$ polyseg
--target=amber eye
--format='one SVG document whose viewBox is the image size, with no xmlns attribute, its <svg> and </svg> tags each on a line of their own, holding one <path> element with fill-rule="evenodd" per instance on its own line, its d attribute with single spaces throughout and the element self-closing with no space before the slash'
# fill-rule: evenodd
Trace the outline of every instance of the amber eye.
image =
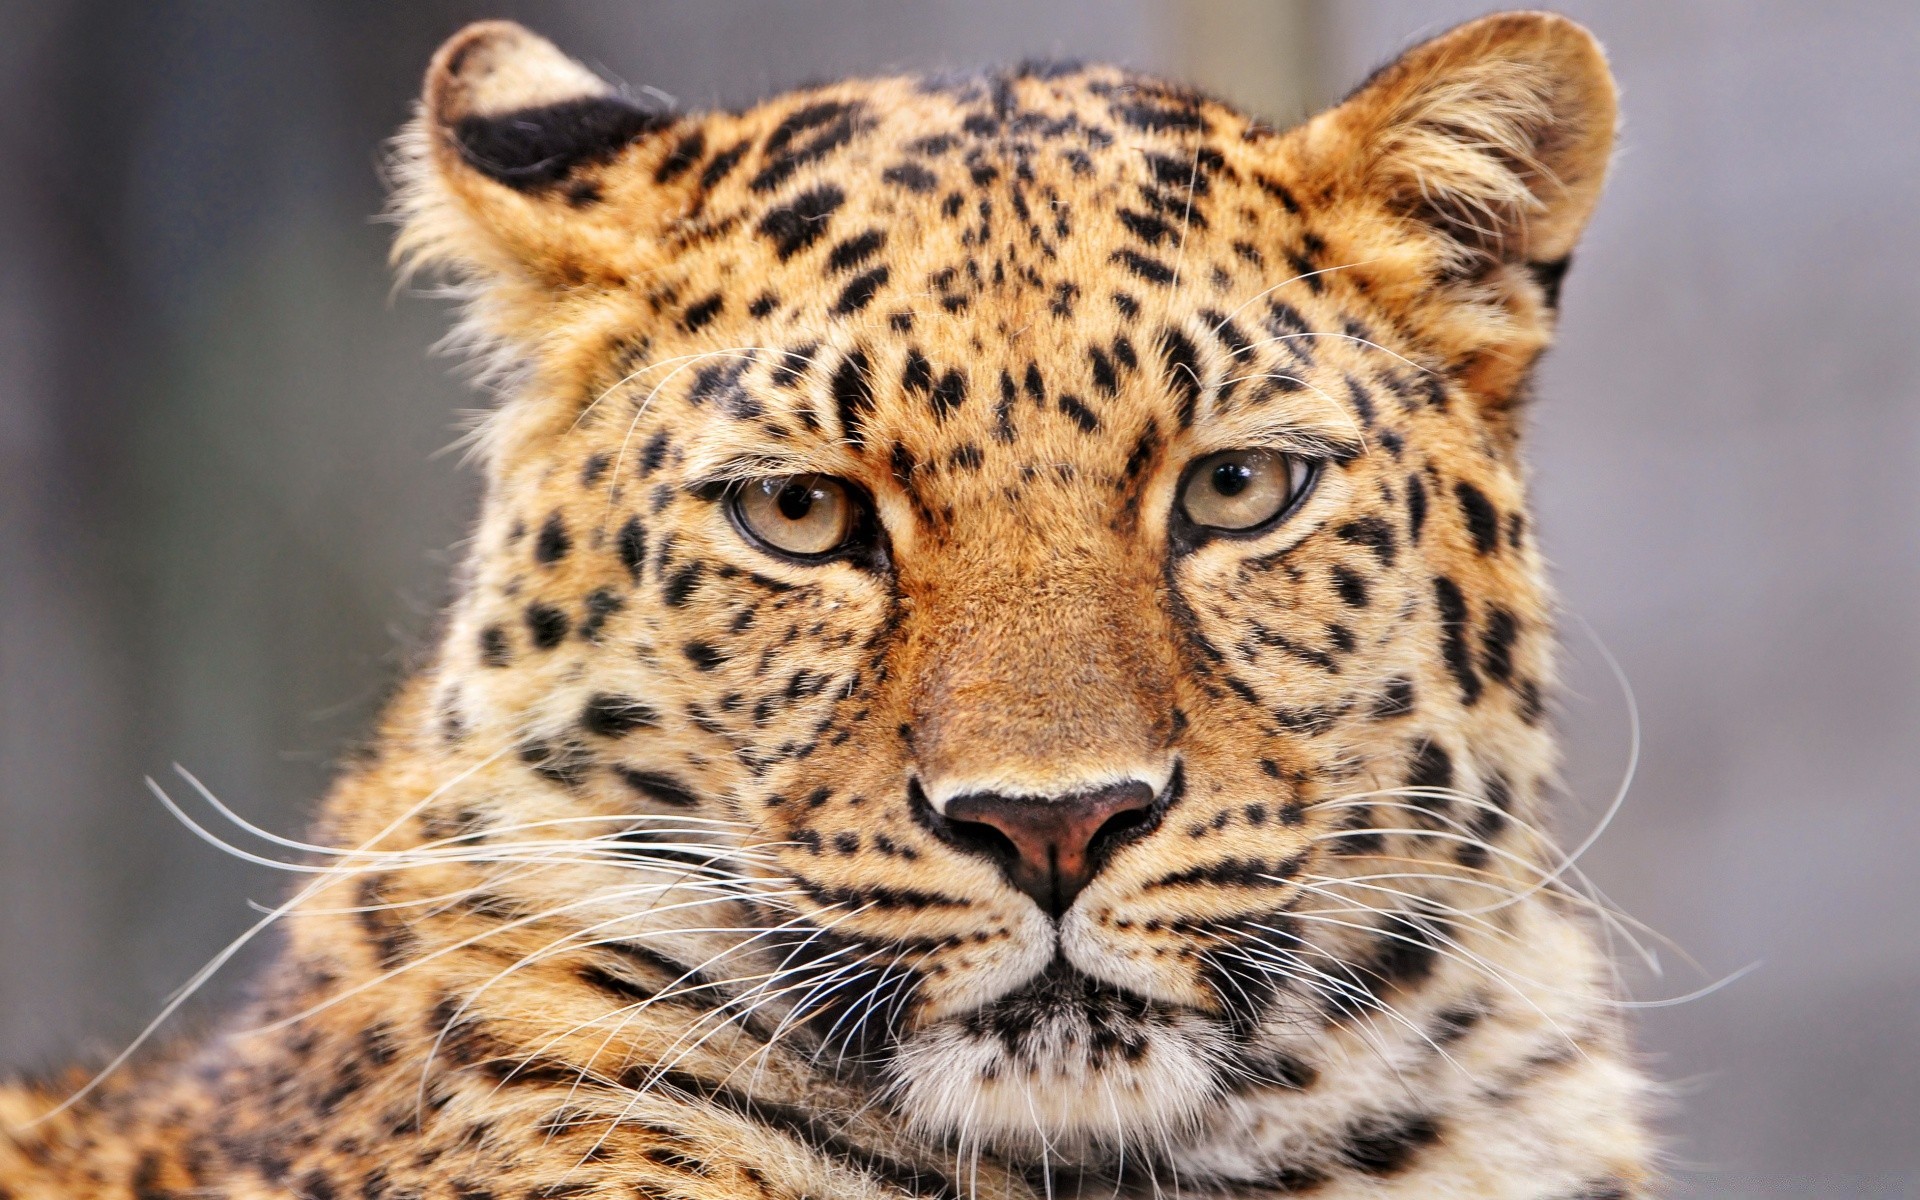
<svg viewBox="0 0 1920 1200">
<path fill-rule="evenodd" d="M 1199 461 L 1189 473 L 1181 491 L 1180 504 L 1187 518 L 1197 526 L 1224 531 L 1245 531 L 1264 524 L 1283 512 L 1311 479 L 1310 463 L 1297 456 L 1266 449 L 1220 451 Z"/>
<path fill-rule="evenodd" d="M 846 484 L 827 476 L 805 475 L 752 480 L 739 490 L 732 504 L 738 523 L 747 533 L 776 551 L 802 557 L 821 557 L 843 546 L 855 528 L 856 503 Z"/>
</svg>

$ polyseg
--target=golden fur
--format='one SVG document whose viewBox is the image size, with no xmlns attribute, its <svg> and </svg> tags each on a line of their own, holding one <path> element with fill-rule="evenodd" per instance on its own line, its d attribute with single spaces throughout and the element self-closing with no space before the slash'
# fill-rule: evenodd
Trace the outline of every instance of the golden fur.
<svg viewBox="0 0 1920 1200">
<path fill-rule="evenodd" d="M 476 436 L 489 488 L 442 642 L 327 801 L 277 959 L 246 1008 L 209 1036 L 128 1068 L 50 1116 L 78 1079 L 0 1094 L 0 1197 L 806 1197 L 1120 1195 L 1624 1199 L 1651 1186 L 1641 1095 L 1584 911 L 1541 824 L 1554 760 L 1541 697 L 1551 682 L 1550 606 L 1526 512 L 1519 415 L 1570 252 L 1599 195 L 1615 122 L 1612 82 L 1592 37 L 1563 18 L 1523 13 L 1483 18 L 1413 50 L 1312 122 L 1281 132 L 1184 90 L 1107 67 L 1032 67 L 970 78 L 848 81 L 730 114 L 670 115 L 632 103 L 535 35 L 503 22 L 463 30 L 436 57 L 397 162 L 400 261 L 453 278 L 468 301 L 463 333 L 506 394 Z M 954 834 L 945 807 L 966 794 L 1058 799 L 1132 780 L 1157 797 L 1071 905 L 1052 915 Z M 728 517 L 728 495 L 747 480 L 817 473 L 845 480 L 872 504 L 862 552 L 800 563 L 755 546 Z M 1213 452 L 1253 447 L 1299 455 L 1318 472 L 1291 516 L 1250 537 L 1200 536 L 1175 519 L 1184 467 Z"/>
</svg>

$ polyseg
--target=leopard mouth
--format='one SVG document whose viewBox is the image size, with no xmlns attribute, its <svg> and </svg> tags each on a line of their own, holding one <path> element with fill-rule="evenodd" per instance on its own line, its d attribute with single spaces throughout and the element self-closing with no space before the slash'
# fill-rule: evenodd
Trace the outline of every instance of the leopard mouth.
<svg viewBox="0 0 1920 1200">
<path fill-rule="evenodd" d="M 993 1000 L 905 1036 L 896 1047 L 887 1072 L 894 1103 L 916 1125 L 938 1135 L 965 1134 L 1013 1151 L 1045 1144 L 1059 1152 L 1106 1149 L 1140 1129 L 1177 1129 L 1192 1123 L 1217 1099 L 1231 1038 L 1220 1020 L 1187 1006 L 1171 1004 L 1087 975 L 1061 956 L 1024 985 Z"/>
<path fill-rule="evenodd" d="M 1041 1047 L 1046 1038 L 1065 1033 L 1085 1043 L 1090 1062 L 1103 1063 L 1115 1057 L 1135 1062 L 1145 1050 L 1145 1030 L 1164 1023 L 1172 1008 L 1141 993 L 1099 980 L 1073 966 L 1064 955 L 1058 955 L 1045 969 L 1026 984 L 956 1018 L 971 1035 L 996 1039 L 1010 1057 L 1037 1060 L 1048 1056 Z"/>
</svg>

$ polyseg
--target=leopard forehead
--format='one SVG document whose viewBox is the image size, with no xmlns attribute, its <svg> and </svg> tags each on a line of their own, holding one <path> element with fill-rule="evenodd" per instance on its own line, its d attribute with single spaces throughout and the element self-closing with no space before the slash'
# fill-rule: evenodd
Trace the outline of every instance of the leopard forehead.
<svg viewBox="0 0 1920 1200">
<path fill-rule="evenodd" d="M 1271 445 L 1340 461 L 1345 492 L 1414 438 L 1481 437 L 1469 409 L 1437 421 L 1459 371 L 1433 335 L 1382 302 L 1408 273 L 1421 278 L 1444 267 L 1443 248 L 1401 243 L 1383 257 L 1379 214 L 1315 207 L 1311 183 L 1293 179 L 1276 131 L 1190 91 L 1107 67 L 1032 67 L 955 81 L 897 78 L 843 83 L 770 101 L 744 113 L 666 118 L 610 95 L 454 121 L 449 139 L 459 159 L 531 211 L 553 208 L 566 235 L 544 240 L 527 265 L 559 294 L 525 302 L 540 350 L 530 391 L 555 394 L 543 407 L 520 401 L 495 421 L 536 425 L 500 438 L 502 554 L 544 565 L 601 508 L 597 541 L 633 558 L 655 514 L 672 526 L 692 491 L 755 477 L 818 471 L 856 481 L 877 499 L 894 540 L 1009 557 L 1070 544 L 1092 527 L 1138 534 L 1142 510 L 1165 506 L 1168 468 L 1221 447 Z M 659 571 L 681 579 L 680 602 L 712 565 L 653 538 Z M 1420 505 L 1417 473 L 1375 482 L 1376 502 Z M 751 564 L 708 541 L 730 575 Z"/>
</svg>

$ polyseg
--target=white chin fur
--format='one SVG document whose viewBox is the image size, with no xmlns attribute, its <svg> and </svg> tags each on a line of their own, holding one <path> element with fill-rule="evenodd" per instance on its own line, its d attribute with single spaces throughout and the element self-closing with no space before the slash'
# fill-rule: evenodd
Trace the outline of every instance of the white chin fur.
<svg viewBox="0 0 1920 1200">
<path fill-rule="evenodd" d="M 1003 1152 L 1047 1152 L 1064 1157 L 1163 1142 L 1168 1134 L 1189 1126 L 1218 1097 L 1219 1079 L 1214 1067 L 1229 1050 L 1218 1028 L 1199 1014 L 1157 1009 L 1148 1020 L 1127 1023 L 1119 1040 L 1098 1034 L 1081 1006 L 1066 1005 L 1018 1022 L 1023 1032 L 1013 1041 L 984 1022 L 958 1018 L 942 1021 L 905 1039 L 891 1069 L 897 1107 L 924 1133 Z"/>
</svg>

